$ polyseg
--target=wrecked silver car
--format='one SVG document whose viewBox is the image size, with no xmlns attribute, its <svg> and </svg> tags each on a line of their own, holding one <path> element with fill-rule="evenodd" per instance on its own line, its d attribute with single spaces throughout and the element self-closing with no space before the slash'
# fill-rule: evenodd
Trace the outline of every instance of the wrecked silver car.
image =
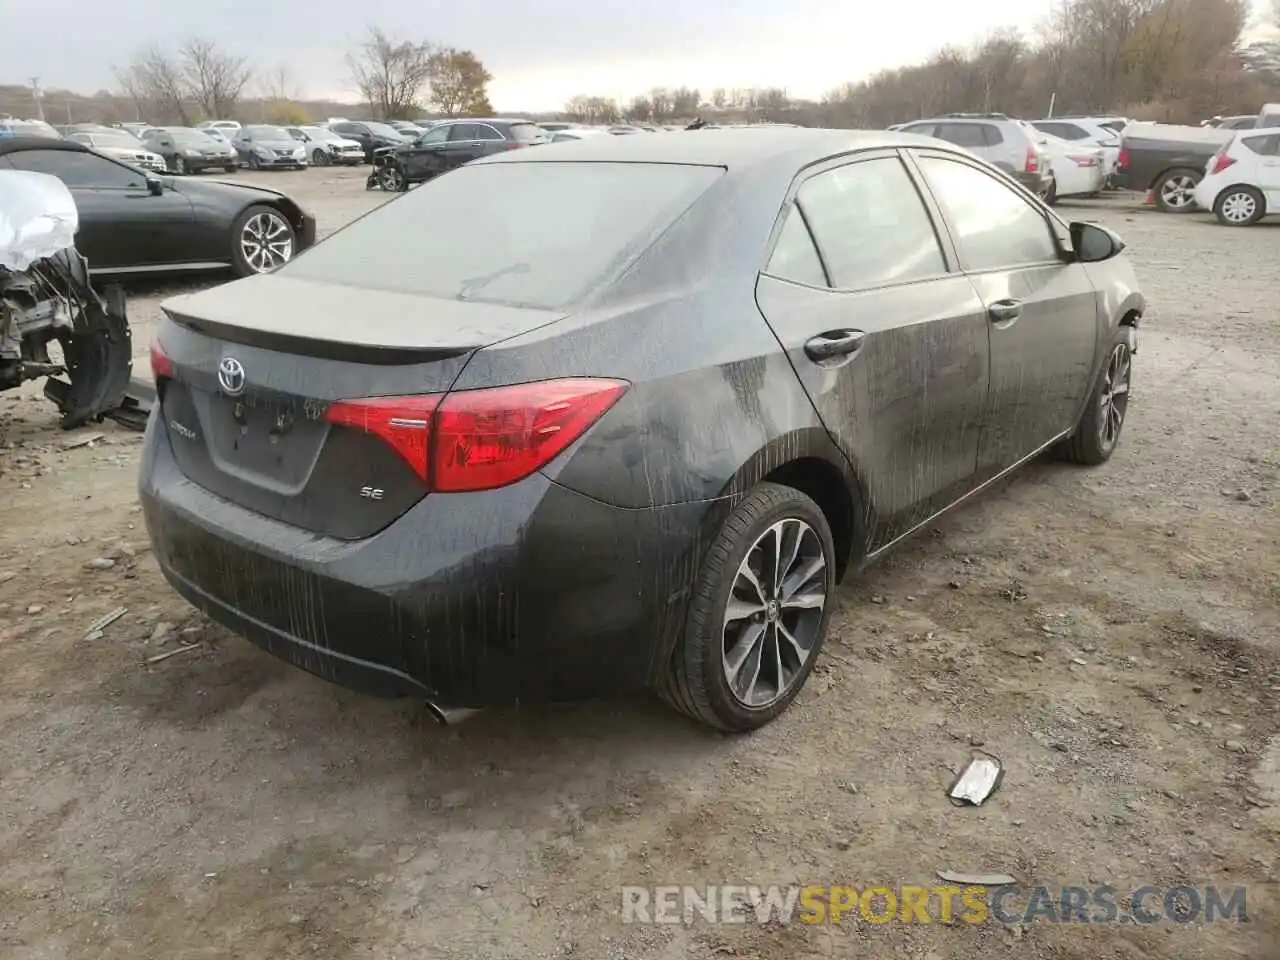
<svg viewBox="0 0 1280 960">
<path fill-rule="evenodd" d="M 0 171 L 0 391 L 15 388 L 30 380 L 46 378 L 44 394 L 60 408 L 62 426 L 68 429 L 115 414 L 132 405 L 126 401 L 132 370 L 132 345 L 122 289 L 112 286 L 103 297 L 91 286 L 87 261 L 74 248 L 79 213 L 68 187 L 51 175 L 25 171 Z"/>
</svg>

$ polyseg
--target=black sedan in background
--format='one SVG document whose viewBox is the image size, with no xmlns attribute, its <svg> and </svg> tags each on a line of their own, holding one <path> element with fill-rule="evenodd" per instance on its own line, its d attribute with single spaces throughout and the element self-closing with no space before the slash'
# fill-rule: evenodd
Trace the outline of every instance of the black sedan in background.
<svg viewBox="0 0 1280 960">
<path fill-rule="evenodd" d="M 77 204 L 80 220 L 77 245 L 95 275 L 201 270 L 231 267 L 243 276 L 263 272 L 282 264 L 315 242 L 316 221 L 284 193 L 250 185 L 156 175 L 105 157 L 74 141 L 27 138 L 0 139 L 0 168 L 34 171 L 54 175 L 68 186 Z"/>
<path fill-rule="evenodd" d="M 412 143 L 391 149 L 375 174 L 384 190 L 400 191 L 476 159 L 493 154 L 550 142 L 550 136 L 534 122 L 521 119 L 489 118 L 441 121 Z"/>
<path fill-rule="evenodd" d="M 235 173 L 240 164 L 235 151 L 227 144 L 216 140 L 197 128 L 177 127 L 154 127 L 144 130 L 140 139 L 145 148 L 165 159 L 168 171 L 175 174 L 200 173 L 212 169 L 220 169 L 227 173 Z"/>
<path fill-rule="evenodd" d="M 1136 322 L 1146 307 L 1119 238 L 1096 224 L 1066 222 L 985 162 L 936 140 L 904 134 L 775 128 L 667 136 L 605 137 L 482 158 L 374 210 L 275 272 L 169 300 L 151 352 L 160 403 L 149 423 L 139 479 L 144 516 L 159 567 L 175 589 L 210 616 L 299 667 L 344 684 L 461 707 L 579 697 L 648 685 L 689 716 L 726 730 L 752 730 L 782 713 L 806 681 L 826 636 L 837 584 L 946 511 L 1050 448 L 1076 463 L 1101 464 L 1116 450 L 1127 409 Z"/>
</svg>

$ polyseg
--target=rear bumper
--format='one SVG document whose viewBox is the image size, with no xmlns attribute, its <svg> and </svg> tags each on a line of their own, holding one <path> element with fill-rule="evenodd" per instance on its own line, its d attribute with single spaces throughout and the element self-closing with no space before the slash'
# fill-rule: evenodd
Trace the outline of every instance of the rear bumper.
<svg viewBox="0 0 1280 960">
<path fill-rule="evenodd" d="M 1017 181 L 1030 191 L 1038 195 L 1044 195 L 1048 190 L 1051 179 L 1051 175 L 1048 171 L 1035 173 L 1023 171 L 1017 171 L 1013 175 Z"/>
<path fill-rule="evenodd" d="M 429 495 L 383 532 L 361 541 L 342 541 L 316 536 L 224 501 L 185 478 L 177 468 L 157 409 L 148 426 L 140 483 L 144 518 L 160 568 L 171 585 L 194 606 L 273 655 L 331 682 L 378 695 L 425 697 L 442 706 L 475 707 L 532 700 L 578 699 L 651 685 L 666 662 L 683 623 L 701 533 L 728 511 L 724 500 L 641 510 L 619 509 L 573 492 L 539 474 L 492 493 Z"/>
</svg>

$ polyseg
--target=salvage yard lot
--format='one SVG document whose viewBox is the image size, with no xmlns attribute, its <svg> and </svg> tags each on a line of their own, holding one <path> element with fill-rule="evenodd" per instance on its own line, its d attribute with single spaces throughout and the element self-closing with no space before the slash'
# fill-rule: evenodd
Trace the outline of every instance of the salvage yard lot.
<svg viewBox="0 0 1280 960">
<path fill-rule="evenodd" d="M 1116 458 L 1096 471 L 1040 462 L 841 590 L 826 653 L 792 711 L 748 738 L 709 734 L 647 699 L 482 713 L 458 728 L 438 729 L 420 703 L 368 700 L 297 672 L 203 620 L 169 590 L 148 555 L 134 490 L 140 437 L 110 424 L 64 435 L 34 388 L 0 398 L 0 955 L 18 958 L 683 958 L 687 957 L 1176 958 L 1274 957 L 1280 924 L 1280 452 L 1280 314 L 1275 293 L 1280 227 L 1226 230 L 1204 215 L 1175 218 L 1115 200 L 1062 206 L 1069 216 L 1099 219 L 1127 239 L 1151 306 L 1141 334 L 1130 417 Z M 958 925 L 623 926 L 620 886 L 689 883 L 931 884 L 936 870 L 1009 872 L 1026 885 L 1248 885 L 1250 924 L 1127 927 Z M 318 216 L 322 235 L 388 197 L 363 191 L 363 170 L 248 176 L 285 188 Z M 943 794 L 956 768 L 976 745 L 1005 761 L 1005 781 L 983 808 L 955 809 Z M 129 299 L 140 371 L 162 298 L 217 280 L 136 283 Z M 125 614 L 94 633 L 92 622 L 123 606 Z"/>
</svg>

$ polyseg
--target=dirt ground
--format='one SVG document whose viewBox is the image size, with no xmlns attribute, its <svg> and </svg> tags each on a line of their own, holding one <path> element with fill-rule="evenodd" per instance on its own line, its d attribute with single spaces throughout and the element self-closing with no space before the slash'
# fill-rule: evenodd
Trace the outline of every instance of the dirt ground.
<svg viewBox="0 0 1280 960">
<path fill-rule="evenodd" d="M 1205 216 L 1163 216 L 1124 200 L 1068 208 L 1117 228 L 1128 241 L 1152 306 L 1142 333 L 1127 431 L 1114 461 L 1097 471 L 1038 463 L 842 590 L 827 653 L 793 710 L 767 730 L 739 739 L 704 732 L 648 699 L 484 713 L 453 729 L 435 727 L 421 704 L 356 696 L 281 664 L 194 614 L 165 584 L 148 553 L 134 494 L 140 436 L 109 424 L 64 435 L 35 389 L 0 398 L 0 955 L 13 958 L 692 958 L 1025 958 L 1214 960 L 1280 957 L 1280 513 L 1280 317 L 1275 308 L 1280 225 L 1228 230 Z M 1025 885 L 1247 884 L 1249 924 L 1033 925 L 638 925 L 621 923 L 621 885 L 775 883 L 926 884 L 946 869 L 1008 871 Z M 361 171 L 261 175 L 310 205 L 324 233 L 386 198 L 363 192 Z M 1000 757 L 1008 769 L 999 791 L 981 808 L 952 808 L 943 792 L 975 744 Z M 138 283 L 130 292 L 139 370 L 162 299 L 193 283 Z M 95 633 L 93 621 L 121 606 L 127 613 Z"/>
</svg>

